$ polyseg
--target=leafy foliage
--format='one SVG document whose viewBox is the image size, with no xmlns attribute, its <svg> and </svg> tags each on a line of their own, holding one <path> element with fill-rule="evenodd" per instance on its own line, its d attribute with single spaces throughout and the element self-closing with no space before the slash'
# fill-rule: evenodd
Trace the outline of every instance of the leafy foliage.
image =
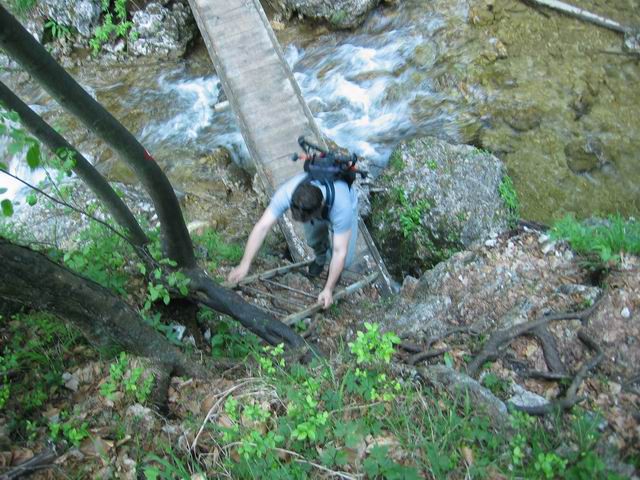
<svg viewBox="0 0 640 480">
<path fill-rule="evenodd" d="M 431 207 L 430 203 L 426 200 L 419 200 L 416 202 L 410 202 L 407 193 L 401 189 L 397 189 L 396 192 L 398 202 L 401 206 L 399 220 L 404 237 L 407 238 L 411 236 L 414 232 L 422 228 L 421 219 Z"/>
<path fill-rule="evenodd" d="M 37 0 L 8 0 L 8 6 L 15 14 L 19 16 L 23 16 L 34 8 L 37 4 Z"/>
<path fill-rule="evenodd" d="M 254 351 L 258 350 L 260 342 L 259 338 L 253 334 L 240 330 L 235 322 L 231 318 L 224 316 L 216 319 L 216 314 L 212 311 L 208 309 L 201 309 L 198 314 L 199 322 L 202 323 L 206 322 L 213 325 L 213 333 L 211 337 L 211 354 L 213 358 L 233 358 L 244 359 Z"/>
<path fill-rule="evenodd" d="M 549 435 L 545 422 L 517 411 L 511 415 L 512 430 L 498 432 L 491 418 L 466 396 L 451 396 L 393 378 L 388 368 L 389 352 L 395 344 L 392 333 L 385 340 L 376 325 L 370 325 L 348 348 L 352 354 L 338 368 L 319 361 L 307 366 L 286 363 L 281 346 L 267 347 L 254 354 L 260 371 L 247 380 L 253 387 L 228 392 L 205 430 L 210 432 L 218 456 L 214 468 L 234 478 L 308 479 L 328 470 L 371 478 L 400 479 L 436 478 L 557 478 L 589 478 L 588 468 L 593 468 L 594 478 L 619 478 L 607 471 L 601 456 L 594 448 L 600 434 L 597 428 L 599 417 L 579 411 L 567 418 L 557 418 L 554 428 L 559 434 Z M 161 458 L 155 455 L 147 457 L 148 465 L 145 469 L 146 478 L 189 478 L 189 472 L 198 472 L 202 467 L 191 457 L 183 457 L 170 451 Z M 384 382 L 397 385 L 389 396 L 367 394 L 372 385 L 383 391 Z M 357 363 L 363 351 L 368 360 Z"/>
<path fill-rule="evenodd" d="M 28 422 L 34 423 L 40 408 L 51 398 L 59 394 L 63 382 L 62 375 L 70 366 L 66 358 L 65 353 L 81 343 L 79 334 L 51 315 L 45 313 L 18 314 L 10 318 L 0 317 L 0 335 L 3 340 L 0 344 L 0 412 L 10 411 L 8 428 L 10 432 L 14 432 L 18 435 L 26 435 Z"/>
<path fill-rule="evenodd" d="M 517 194 L 511 178 L 507 175 L 504 175 L 498 188 L 500 196 L 502 199 L 510 214 L 510 226 L 515 228 L 520 216 L 520 206 Z"/>
<path fill-rule="evenodd" d="M 26 151 L 26 161 L 28 166 L 33 170 L 39 167 L 41 163 L 40 143 L 35 138 L 27 134 L 19 125 L 19 117 L 15 112 L 6 110 L 0 106 L 0 136 L 4 136 L 10 139 L 7 150 L 10 155 L 16 155 L 22 152 Z M 8 217 L 12 216 L 14 212 L 13 202 L 9 199 L 1 199 L 0 206 L 3 216 Z M 9 167 L 6 163 L 0 161 L 0 170 L 8 171 Z M 7 189 L 0 187 L 0 195 L 6 193 Z"/>
<path fill-rule="evenodd" d="M 243 256 L 243 248 L 237 244 L 231 244 L 223 241 L 218 232 L 208 227 L 203 233 L 192 236 L 199 258 L 207 262 L 207 266 L 210 271 L 214 271 L 222 264 L 237 264 Z"/>
<path fill-rule="evenodd" d="M 554 224 L 551 233 L 555 239 L 565 239 L 577 253 L 587 255 L 596 254 L 602 262 L 619 261 L 622 253 L 640 254 L 640 222 L 632 218 L 625 220 L 619 215 L 613 215 L 602 221 L 596 220 L 590 223 L 584 222 L 578 222 L 573 216 L 566 216 Z"/>
<path fill-rule="evenodd" d="M 133 38 L 137 35 L 131 30 L 133 23 L 128 19 L 128 13 L 126 7 L 126 0 L 115 0 L 112 13 L 109 0 L 103 0 L 101 3 L 103 14 L 103 23 L 94 30 L 94 36 L 90 41 L 90 46 L 94 54 L 99 53 L 103 45 L 108 42 L 113 38 L 127 38 L 128 35 Z"/>
<path fill-rule="evenodd" d="M 389 363 L 394 350 L 394 345 L 400 343 L 400 338 L 392 332 L 387 332 L 381 336 L 380 331 L 380 325 L 366 322 L 364 324 L 366 332 L 358 331 L 356 340 L 348 344 L 350 350 L 356 357 L 356 362 L 359 364 Z"/>
<path fill-rule="evenodd" d="M 92 222 L 78 234 L 78 247 L 64 254 L 63 261 L 67 267 L 120 294 L 126 294 L 125 288 L 130 276 L 124 269 L 133 254 L 132 247 L 124 239 L 102 225 Z"/>
<path fill-rule="evenodd" d="M 101 385 L 100 392 L 103 396 L 111 400 L 115 399 L 115 393 L 119 391 L 123 393 L 128 400 L 144 404 L 149 400 L 155 380 L 153 373 L 145 372 L 144 368 L 140 366 L 131 368 L 129 358 L 125 352 L 121 352 L 119 356 L 115 362 L 111 363 L 109 371 L 109 379 Z"/>
<path fill-rule="evenodd" d="M 70 28 L 55 21 L 51 19 L 44 23 L 44 28 L 50 32 L 52 38 L 57 39 L 67 38 L 71 36 L 71 30 Z"/>
<path fill-rule="evenodd" d="M 77 420 L 63 411 L 58 416 L 55 420 L 51 421 L 48 426 L 50 433 L 50 437 L 52 441 L 57 441 L 61 436 L 77 448 L 83 439 L 89 437 L 88 422 L 81 422 Z"/>
</svg>

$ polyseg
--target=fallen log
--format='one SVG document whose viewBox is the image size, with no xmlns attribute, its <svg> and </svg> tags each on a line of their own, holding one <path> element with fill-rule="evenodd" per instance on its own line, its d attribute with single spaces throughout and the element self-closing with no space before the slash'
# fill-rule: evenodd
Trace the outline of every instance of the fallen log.
<svg viewBox="0 0 640 480">
<path fill-rule="evenodd" d="M 621 24 L 615 21 L 593 13 L 589 11 L 569 4 L 558 0 L 525 0 L 525 3 L 530 3 L 539 6 L 550 8 L 561 12 L 575 18 L 625 34 L 632 32 L 632 29 Z"/>
</svg>

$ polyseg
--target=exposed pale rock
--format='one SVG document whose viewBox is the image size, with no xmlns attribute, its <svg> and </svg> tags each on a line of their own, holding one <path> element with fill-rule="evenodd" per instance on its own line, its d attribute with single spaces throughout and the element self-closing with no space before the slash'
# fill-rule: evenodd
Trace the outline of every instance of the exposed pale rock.
<svg viewBox="0 0 640 480">
<path fill-rule="evenodd" d="M 381 2 L 381 0 L 337 0 L 333 1 L 323 0 L 266 0 L 267 3 L 286 18 L 290 18 L 295 14 L 313 20 L 325 21 L 337 28 L 353 28 L 359 25 L 363 21 L 367 14 Z"/>
<path fill-rule="evenodd" d="M 93 28 L 99 24 L 101 13 L 101 4 L 100 0 L 41 0 L 39 3 L 43 11 L 44 17 L 48 18 L 63 26 L 71 27 L 84 37 L 91 37 Z"/>
<path fill-rule="evenodd" d="M 142 10 L 135 12 L 133 16 L 134 30 L 137 34 L 137 38 L 130 43 L 130 50 L 134 55 L 155 56 L 174 58 L 182 57 L 186 52 L 188 45 L 194 37 L 197 29 L 192 15 L 188 7 L 183 2 L 177 1 L 170 9 L 159 3 L 150 3 Z"/>
</svg>

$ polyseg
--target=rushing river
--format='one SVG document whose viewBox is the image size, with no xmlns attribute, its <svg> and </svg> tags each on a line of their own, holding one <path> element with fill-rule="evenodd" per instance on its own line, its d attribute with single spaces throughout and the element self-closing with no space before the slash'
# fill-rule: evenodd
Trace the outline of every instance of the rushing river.
<svg viewBox="0 0 640 480">
<path fill-rule="evenodd" d="M 640 211 L 640 141 L 636 133 L 640 126 L 639 60 L 621 52 L 622 38 L 617 34 L 554 14 L 546 16 L 516 0 L 444 1 L 405 0 L 395 7 L 382 8 L 373 13 L 364 25 L 355 32 L 331 32 L 323 27 L 291 26 L 277 32 L 289 64 L 323 133 L 340 145 L 367 157 L 378 172 L 398 141 L 417 135 L 435 135 L 453 142 L 470 143 L 492 151 L 505 162 L 521 197 L 523 217 L 547 222 L 565 212 L 574 212 L 581 216 L 619 211 L 636 217 Z M 220 145 L 227 146 L 239 163 L 247 162 L 247 152 L 231 111 L 215 111 L 221 88 L 202 45 L 187 60 L 173 63 L 83 69 L 74 73 L 84 86 L 135 134 L 162 164 L 175 168 L 184 158 L 199 158 Z M 32 88 L 25 93 L 50 121 L 60 121 L 76 145 L 100 166 L 114 161 L 109 152 L 85 133 L 74 121 L 61 115 L 47 97 Z M 582 1 L 583 7 L 639 24 L 637 0 L 619 0 L 614 4 Z"/>
</svg>

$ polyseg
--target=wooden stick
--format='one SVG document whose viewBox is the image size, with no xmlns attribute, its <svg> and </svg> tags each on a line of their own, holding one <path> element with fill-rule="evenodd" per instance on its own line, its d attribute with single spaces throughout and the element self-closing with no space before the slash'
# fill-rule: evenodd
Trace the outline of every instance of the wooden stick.
<svg viewBox="0 0 640 480">
<path fill-rule="evenodd" d="M 313 295 L 303 291 L 275 281 L 267 279 L 262 279 L 265 283 L 270 284 L 277 287 L 285 289 L 304 296 L 315 299 L 317 298 L 317 295 Z"/>
<path fill-rule="evenodd" d="M 48 448 L 30 459 L 6 471 L 0 475 L 0 480 L 12 480 L 29 475 L 37 471 L 57 466 L 53 463 L 58 456 L 59 456 L 55 450 L 55 449 Z"/>
<path fill-rule="evenodd" d="M 334 302 L 335 302 L 357 291 L 374 282 L 379 277 L 379 272 L 374 272 L 363 279 L 337 292 L 333 297 Z M 281 320 L 283 323 L 289 326 L 294 324 L 298 321 L 302 319 L 310 316 L 323 309 L 320 304 L 315 304 L 315 305 L 295 314 L 290 315 Z"/>
<path fill-rule="evenodd" d="M 586 10 L 566 3 L 558 0 L 523 0 L 527 3 L 532 3 L 536 5 L 550 8 L 561 12 L 578 19 L 594 24 L 622 33 L 630 33 L 632 29 L 624 26 L 617 22 L 593 13 Z"/>
<path fill-rule="evenodd" d="M 265 296 L 281 302 L 295 305 L 299 307 L 306 307 L 306 305 L 298 300 L 291 298 L 286 298 L 278 296 L 269 292 L 264 291 L 247 285 L 240 285 L 240 288 L 245 291 L 258 295 L 263 295 Z"/>
<path fill-rule="evenodd" d="M 256 280 L 262 280 L 274 277 L 288 272 L 292 270 L 306 266 L 313 262 L 313 260 L 308 260 L 281 267 L 280 267 L 247 277 L 236 283 L 225 282 L 221 283 L 224 288 L 233 288 L 250 283 Z"/>
</svg>

